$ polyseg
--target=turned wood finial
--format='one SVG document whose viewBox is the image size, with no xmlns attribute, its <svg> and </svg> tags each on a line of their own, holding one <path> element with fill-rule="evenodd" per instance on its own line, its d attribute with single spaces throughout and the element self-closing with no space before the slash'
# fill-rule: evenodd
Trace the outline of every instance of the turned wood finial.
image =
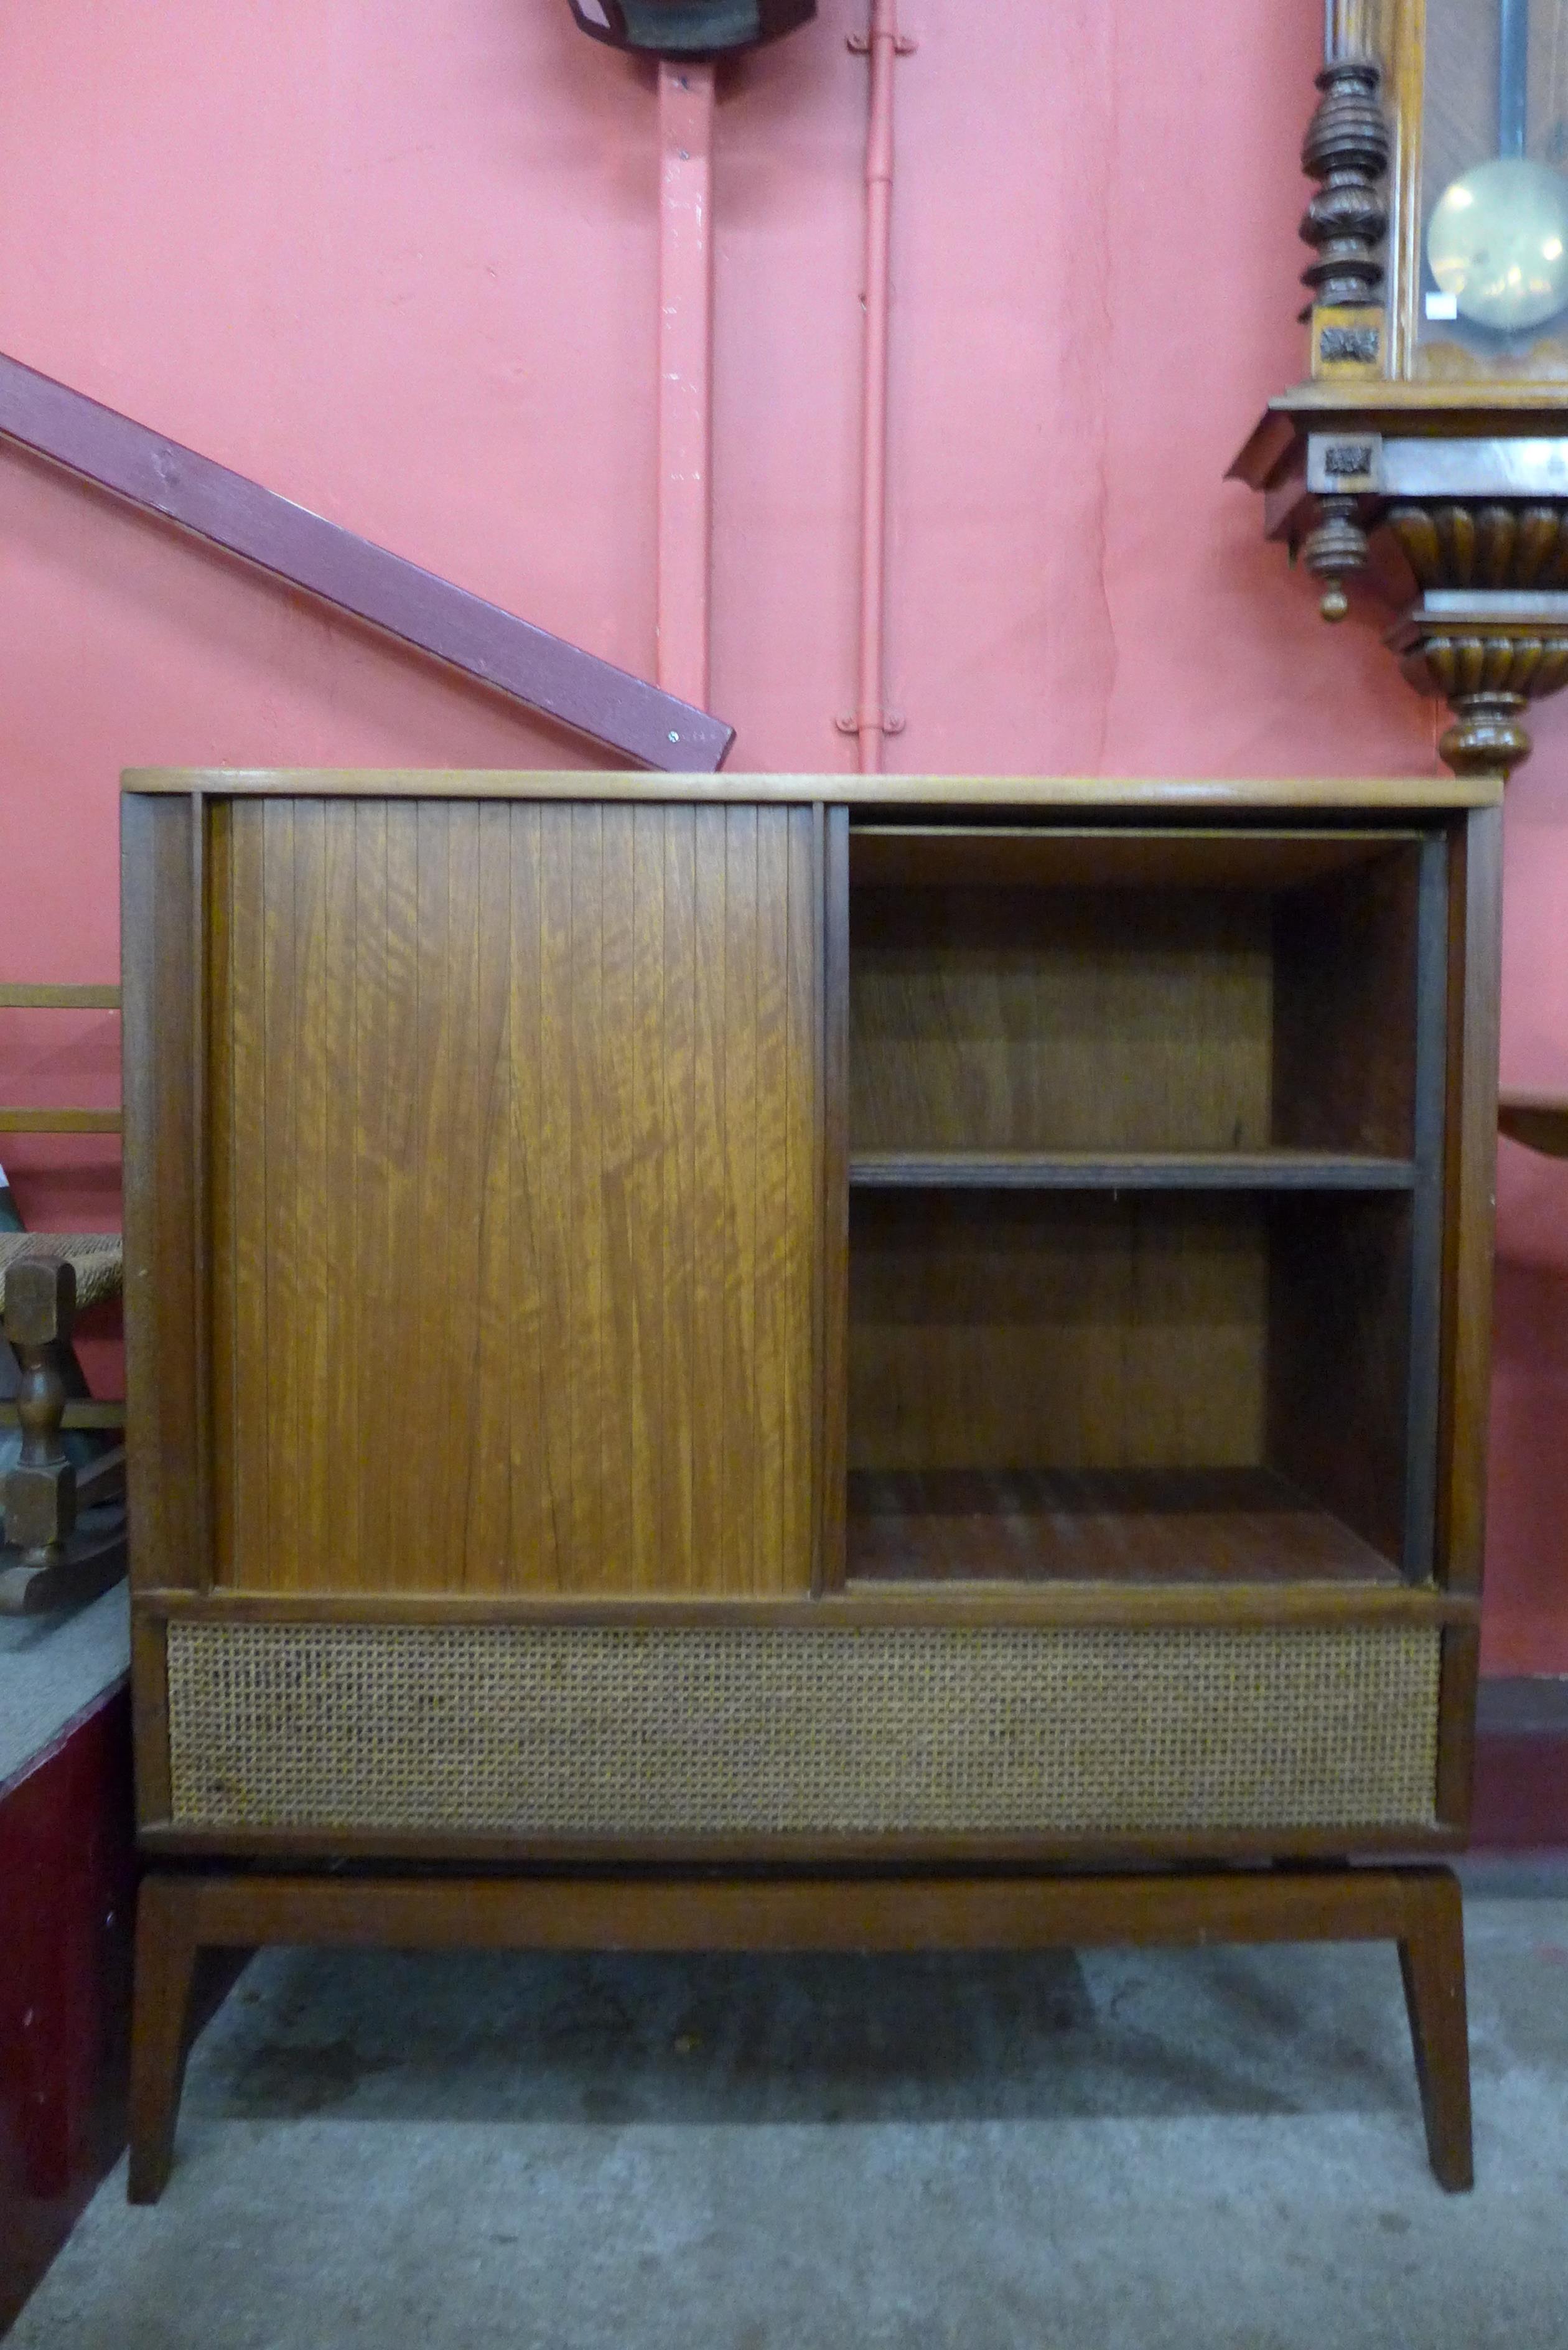
<svg viewBox="0 0 1568 2350">
<path fill-rule="evenodd" d="M 1316 256 L 1302 275 L 1316 306 L 1370 305 L 1381 300 L 1385 273 L 1379 252 L 1389 222 L 1384 187 L 1390 159 L 1390 139 L 1380 98 L 1381 67 L 1368 56 L 1345 56 L 1325 66 L 1315 79 L 1322 96 L 1303 142 L 1303 170 L 1320 184 L 1301 223 L 1300 234 Z"/>
<path fill-rule="evenodd" d="M 1492 500 L 1412 499 L 1392 506 L 1385 517 L 1389 535 L 1402 552 L 1421 593 L 1388 637 L 1413 687 L 1446 699 L 1455 720 L 1440 738 L 1439 754 L 1458 775 L 1511 773 L 1533 749 L 1526 720 L 1531 706 L 1568 688 L 1568 619 L 1561 609 L 1557 585 L 1568 562 L 1568 509 L 1542 503 L 1521 506 Z M 1534 608 L 1510 611 L 1510 598 Z"/>
<path fill-rule="evenodd" d="M 1532 738 L 1520 718 L 1527 707 L 1527 696 L 1517 691 L 1460 695 L 1450 700 L 1455 722 L 1446 729 L 1438 743 L 1439 755 L 1456 775 L 1461 776 L 1501 773 L 1505 779 L 1532 752 Z"/>
<path fill-rule="evenodd" d="M 1324 583 L 1319 608 L 1324 619 L 1334 624 L 1343 619 L 1349 609 L 1345 580 L 1366 566 L 1369 551 L 1368 539 L 1357 517 L 1357 503 L 1355 497 L 1329 495 L 1323 500 L 1318 521 L 1303 544 L 1302 559 L 1312 575 Z"/>
</svg>

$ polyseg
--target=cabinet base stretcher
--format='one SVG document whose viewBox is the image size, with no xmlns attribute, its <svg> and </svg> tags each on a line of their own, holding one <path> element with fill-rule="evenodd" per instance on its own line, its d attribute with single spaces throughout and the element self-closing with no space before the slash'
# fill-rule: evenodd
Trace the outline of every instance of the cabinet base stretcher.
<svg viewBox="0 0 1568 2350">
<path fill-rule="evenodd" d="M 932 1877 L 317 1876 L 157 1869 L 144 1878 L 140 1896 L 131 2061 L 129 2195 L 134 2204 L 156 2201 L 170 2174 L 198 1962 L 204 1952 L 280 1945 L 576 1950 L 876 1951 L 1392 1939 L 1398 1947 L 1432 2170 L 1449 2191 L 1473 2184 L 1461 1890 L 1447 1867 L 1282 1866 L 1203 1874 Z"/>
</svg>

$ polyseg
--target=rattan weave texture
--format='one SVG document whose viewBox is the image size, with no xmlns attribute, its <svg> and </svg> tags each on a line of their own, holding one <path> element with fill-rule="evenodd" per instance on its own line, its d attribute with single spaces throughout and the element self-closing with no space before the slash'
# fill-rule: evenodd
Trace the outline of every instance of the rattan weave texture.
<svg viewBox="0 0 1568 2350">
<path fill-rule="evenodd" d="M 123 1243 L 120 1235 L 88 1233 L 53 1234 L 31 1232 L 0 1233 L 0 1311 L 3 1307 L 7 1267 L 26 1258 L 57 1258 L 71 1263 L 76 1273 L 76 1301 L 78 1311 L 120 1295 L 123 1279 Z"/>
<path fill-rule="evenodd" d="M 187 1828 L 281 1828 L 598 1838 L 804 1834 L 1140 1834 L 1170 1831 L 1429 1826 L 1434 1822 L 1439 1632 L 1428 1627 L 1250 1629 L 1064 1627 L 546 1627 L 172 1622 L 168 1632 L 172 1819 Z"/>
</svg>

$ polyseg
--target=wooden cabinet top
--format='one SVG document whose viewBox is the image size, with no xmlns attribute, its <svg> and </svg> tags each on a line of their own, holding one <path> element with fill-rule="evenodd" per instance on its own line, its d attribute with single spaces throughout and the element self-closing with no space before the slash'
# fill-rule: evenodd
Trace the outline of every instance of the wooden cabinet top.
<svg viewBox="0 0 1568 2350">
<path fill-rule="evenodd" d="M 742 803 L 846 803 L 866 809 L 939 806 L 1054 809 L 1085 812 L 1112 808 L 1150 812 L 1397 809 L 1407 813 L 1496 805 L 1502 799 L 1501 777 L 1214 779 L 915 775 L 867 777 L 843 775 L 658 775 L 628 772 L 427 769 L 132 769 L 122 776 L 127 793 L 299 796 Z"/>
</svg>

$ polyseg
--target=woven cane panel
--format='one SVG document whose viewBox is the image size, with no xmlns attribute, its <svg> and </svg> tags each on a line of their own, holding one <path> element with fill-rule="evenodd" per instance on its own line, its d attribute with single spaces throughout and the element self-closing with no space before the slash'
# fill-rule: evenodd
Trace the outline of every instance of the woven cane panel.
<svg viewBox="0 0 1568 2350">
<path fill-rule="evenodd" d="M 1426 1825 L 1433 1821 L 1439 1635 L 1428 1627 L 1251 1630 L 1066 1628 L 677 1629 L 171 1624 L 168 1647 L 173 1820 L 182 1827 L 337 1829 L 577 1837 L 805 1833 L 1097 1833 Z"/>
</svg>

